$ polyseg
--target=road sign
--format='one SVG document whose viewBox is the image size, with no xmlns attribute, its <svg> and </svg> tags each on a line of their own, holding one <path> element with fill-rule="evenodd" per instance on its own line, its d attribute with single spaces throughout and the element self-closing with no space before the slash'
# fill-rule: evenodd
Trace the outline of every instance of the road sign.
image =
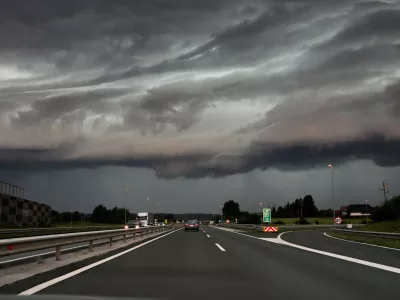
<svg viewBox="0 0 400 300">
<path fill-rule="evenodd" d="M 264 208 L 263 211 L 263 223 L 271 223 L 271 209 L 269 208 Z"/>
<path fill-rule="evenodd" d="M 335 224 L 341 224 L 342 222 L 342 221 L 341 217 L 336 217 L 335 220 Z"/>
<path fill-rule="evenodd" d="M 168 220 L 166 219 L 164 221 L 166 225 L 168 222 Z"/>
<path fill-rule="evenodd" d="M 264 227 L 263 230 L 265 232 L 278 232 L 278 227 L 268 226 L 266 227 Z"/>
</svg>

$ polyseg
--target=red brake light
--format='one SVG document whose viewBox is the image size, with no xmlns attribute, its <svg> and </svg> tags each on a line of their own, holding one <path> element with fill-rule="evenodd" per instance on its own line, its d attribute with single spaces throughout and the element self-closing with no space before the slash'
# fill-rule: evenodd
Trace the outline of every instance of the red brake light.
<svg viewBox="0 0 400 300">
<path fill-rule="evenodd" d="M 198 227 L 198 224 L 196 222 L 195 226 Z"/>
<path fill-rule="evenodd" d="M 185 224 L 185 226 L 190 226 L 187 224 Z"/>
</svg>

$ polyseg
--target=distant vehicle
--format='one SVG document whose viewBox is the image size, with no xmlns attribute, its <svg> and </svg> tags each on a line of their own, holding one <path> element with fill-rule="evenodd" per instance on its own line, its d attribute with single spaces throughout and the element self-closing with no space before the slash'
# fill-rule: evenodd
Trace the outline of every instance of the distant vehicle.
<svg viewBox="0 0 400 300">
<path fill-rule="evenodd" d="M 129 220 L 125 226 L 125 229 L 132 228 L 137 228 L 141 227 L 141 224 L 139 220 Z"/>
<path fill-rule="evenodd" d="M 185 224 L 185 231 L 190 230 L 194 230 L 199 231 L 199 224 L 197 220 L 188 220 Z"/>
<path fill-rule="evenodd" d="M 140 222 L 140 223 L 143 227 L 152 226 L 154 223 L 154 217 L 152 213 L 146 212 L 139 212 L 138 214 L 138 218 Z"/>
</svg>

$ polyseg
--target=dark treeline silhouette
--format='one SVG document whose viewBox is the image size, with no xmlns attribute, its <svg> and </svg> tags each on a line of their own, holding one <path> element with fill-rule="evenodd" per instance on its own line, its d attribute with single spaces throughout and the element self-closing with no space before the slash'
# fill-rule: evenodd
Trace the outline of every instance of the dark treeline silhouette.
<svg viewBox="0 0 400 300">
<path fill-rule="evenodd" d="M 395 196 L 389 200 L 385 201 L 381 204 L 375 207 L 372 215 L 372 219 L 375 221 L 380 221 L 399 220 L 400 218 L 400 196 Z"/>
<path fill-rule="evenodd" d="M 291 202 L 286 203 L 284 206 L 272 207 L 271 211 L 272 217 L 272 223 L 279 218 L 297 218 L 296 223 L 307 224 L 309 221 L 317 223 L 319 221 L 313 221 L 312 218 L 323 217 L 333 217 L 333 209 L 319 210 L 316 206 L 313 198 L 311 195 L 307 195 L 303 198 L 299 198 Z M 256 213 L 250 213 L 246 211 L 240 211 L 240 204 L 232 200 L 228 200 L 223 207 L 223 219 L 228 219 L 233 222 L 237 219 L 238 223 L 259 224 L 261 221 L 261 211 Z M 370 212 L 374 221 L 400 220 L 400 196 L 396 196 L 391 199 L 386 201 L 381 204 L 374 207 Z M 334 214 L 338 216 L 342 213 L 338 211 Z"/>
<path fill-rule="evenodd" d="M 299 198 L 282 206 L 276 207 L 272 207 L 272 216 L 273 222 L 278 218 L 298 218 L 300 223 L 308 223 L 305 219 L 309 219 L 313 222 L 312 218 L 323 217 L 331 217 L 333 213 L 332 209 L 320 210 L 316 207 L 313 197 L 307 194 L 304 198 Z M 89 221 L 99 223 L 123 224 L 125 220 L 125 212 L 123 208 L 115 207 L 109 210 L 103 205 L 96 206 L 91 214 L 85 214 L 78 211 L 72 212 L 62 212 L 52 211 L 52 223 L 80 222 L 87 222 Z M 216 221 L 223 219 L 228 219 L 234 222 L 237 218 L 239 223 L 258 224 L 261 222 L 261 212 L 252 213 L 240 210 L 240 204 L 232 200 L 228 200 L 223 207 L 223 217 L 220 215 L 207 215 L 202 219 L 210 219 Z M 373 221 L 400 220 L 400 196 L 396 196 L 375 207 L 371 210 Z M 185 217 L 182 214 L 174 215 L 170 213 L 158 213 L 153 216 L 160 222 L 164 222 L 165 218 L 169 222 L 186 218 L 195 218 L 195 216 L 185 214 Z M 137 214 L 127 211 L 127 220 L 131 220 L 136 219 Z"/>
<path fill-rule="evenodd" d="M 124 208 L 115 207 L 111 209 L 108 209 L 103 205 L 96 206 L 91 214 L 85 214 L 77 211 L 73 212 L 58 212 L 52 209 L 52 223 L 54 224 L 58 223 L 77 222 L 90 222 L 99 223 L 120 224 L 124 224 L 125 220 L 125 212 Z M 159 222 L 164 222 L 165 218 L 169 221 L 174 218 L 173 214 L 167 213 L 155 213 L 154 216 Z M 127 208 L 126 213 L 126 217 L 127 221 L 134 220 L 138 217 L 136 213 L 131 213 Z"/>
</svg>

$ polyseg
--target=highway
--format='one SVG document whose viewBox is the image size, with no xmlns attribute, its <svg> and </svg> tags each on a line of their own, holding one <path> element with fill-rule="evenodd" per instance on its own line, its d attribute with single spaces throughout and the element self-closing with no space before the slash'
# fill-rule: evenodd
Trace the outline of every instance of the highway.
<svg viewBox="0 0 400 300">
<path fill-rule="evenodd" d="M 78 295 L 120 297 L 138 297 L 158 299 L 244 299 L 273 297 L 277 299 L 369 299 L 381 297 L 385 299 L 397 299 L 400 292 L 400 271 L 399 266 L 400 252 L 361 245 L 353 245 L 323 236 L 323 231 L 295 233 L 286 233 L 280 237 L 291 243 L 299 240 L 305 246 L 325 247 L 322 251 L 330 251 L 335 243 L 341 243 L 341 254 L 360 259 L 371 259 L 370 266 L 344 260 L 281 244 L 277 234 L 254 233 L 250 236 L 203 225 L 201 232 L 186 232 L 179 230 L 155 238 L 116 255 L 93 259 L 53 270 L 0 288 L 0 293 L 17 294 L 22 293 L 27 294 Z M 305 244 L 307 240 L 321 239 L 314 244 Z M 390 255 L 386 261 L 373 257 Z M 391 271 L 384 270 L 380 264 L 385 264 Z"/>
</svg>

